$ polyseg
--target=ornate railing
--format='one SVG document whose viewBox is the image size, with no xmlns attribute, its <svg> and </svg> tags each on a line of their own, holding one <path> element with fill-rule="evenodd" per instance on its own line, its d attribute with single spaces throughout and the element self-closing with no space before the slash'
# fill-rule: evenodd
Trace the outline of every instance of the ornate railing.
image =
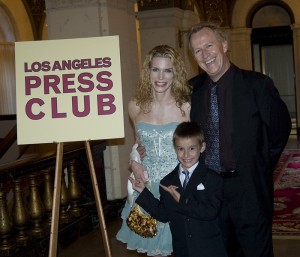
<svg viewBox="0 0 300 257">
<path fill-rule="evenodd" d="M 37 155 L 0 166 L 0 256 L 14 256 L 31 257 L 48 256 L 49 246 L 49 236 L 51 224 L 51 219 L 56 158 L 56 152 L 51 152 L 43 155 Z M 75 240 L 81 235 L 95 228 L 99 225 L 89 170 L 88 162 L 84 145 L 80 143 L 76 143 L 64 146 L 63 165 L 63 173 L 60 200 L 60 208 L 58 238 L 58 248 L 66 246 Z M 103 152 L 105 149 L 105 143 L 100 141 L 91 143 L 91 149 L 103 207 L 104 215 L 108 217 L 117 217 L 119 206 L 113 205 L 106 200 L 105 176 L 103 158 Z"/>
</svg>

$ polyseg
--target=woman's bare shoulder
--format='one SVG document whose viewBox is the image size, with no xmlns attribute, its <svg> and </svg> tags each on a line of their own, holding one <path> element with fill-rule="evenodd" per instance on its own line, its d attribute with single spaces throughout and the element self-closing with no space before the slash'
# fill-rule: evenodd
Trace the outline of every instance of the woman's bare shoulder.
<svg viewBox="0 0 300 257">
<path fill-rule="evenodd" d="M 182 109 L 186 114 L 189 118 L 191 108 L 191 104 L 188 102 L 187 102 L 182 105 Z"/>
<path fill-rule="evenodd" d="M 191 108 L 191 104 L 189 102 L 185 102 L 184 104 L 183 102 L 183 106 L 186 108 Z"/>
<path fill-rule="evenodd" d="M 128 111 L 129 115 L 132 120 L 133 121 L 134 121 L 136 117 L 140 112 L 140 108 L 137 104 L 135 100 L 133 99 L 134 100 L 130 100 L 128 104 Z"/>
</svg>

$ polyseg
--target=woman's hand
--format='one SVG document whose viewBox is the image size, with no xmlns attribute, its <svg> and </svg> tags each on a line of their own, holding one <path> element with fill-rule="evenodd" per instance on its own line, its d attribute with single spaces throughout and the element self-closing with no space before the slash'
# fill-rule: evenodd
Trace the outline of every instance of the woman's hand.
<svg viewBox="0 0 300 257">
<path fill-rule="evenodd" d="M 148 181 L 148 177 L 146 175 L 146 170 L 145 172 L 143 165 L 133 160 L 131 162 L 131 169 L 133 173 L 136 180 L 141 181 L 144 183 L 146 183 Z"/>
<path fill-rule="evenodd" d="M 146 152 L 145 147 L 139 144 L 137 148 L 136 149 L 140 156 L 140 159 L 143 160 L 146 155 Z"/>
</svg>

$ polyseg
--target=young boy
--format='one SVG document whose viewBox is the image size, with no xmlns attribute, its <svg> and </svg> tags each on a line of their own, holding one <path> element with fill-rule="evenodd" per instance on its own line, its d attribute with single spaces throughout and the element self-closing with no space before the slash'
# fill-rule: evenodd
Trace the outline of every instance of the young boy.
<svg viewBox="0 0 300 257">
<path fill-rule="evenodd" d="M 223 181 L 221 176 L 215 172 L 206 168 L 200 156 L 205 149 L 204 137 L 201 129 L 196 123 L 190 122 L 182 122 L 176 129 L 173 136 L 173 143 L 179 163 L 175 169 L 161 180 L 160 187 L 160 200 L 155 198 L 142 181 L 136 180 L 130 177 L 134 189 L 140 193 L 136 201 L 141 207 L 159 221 L 164 222 L 169 222 L 172 235 L 174 257 L 225 257 L 227 256 L 223 243 L 218 221 L 223 197 Z M 182 173 L 188 171 L 188 176 Z"/>
</svg>

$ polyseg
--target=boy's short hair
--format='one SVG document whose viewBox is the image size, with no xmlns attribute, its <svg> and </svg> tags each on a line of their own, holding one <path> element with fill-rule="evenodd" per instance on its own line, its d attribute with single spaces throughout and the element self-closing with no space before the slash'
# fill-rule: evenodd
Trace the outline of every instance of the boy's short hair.
<svg viewBox="0 0 300 257">
<path fill-rule="evenodd" d="M 190 122 L 183 122 L 178 125 L 173 134 L 173 144 L 174 148 L 176 146 L 176 142 L 178 139 L 187 138 L 197 138 L 198 141 L 200 146 L 204 143 L 204 136 L 202 128 L 197 123 L 188 121 Z"/>
</svg>

